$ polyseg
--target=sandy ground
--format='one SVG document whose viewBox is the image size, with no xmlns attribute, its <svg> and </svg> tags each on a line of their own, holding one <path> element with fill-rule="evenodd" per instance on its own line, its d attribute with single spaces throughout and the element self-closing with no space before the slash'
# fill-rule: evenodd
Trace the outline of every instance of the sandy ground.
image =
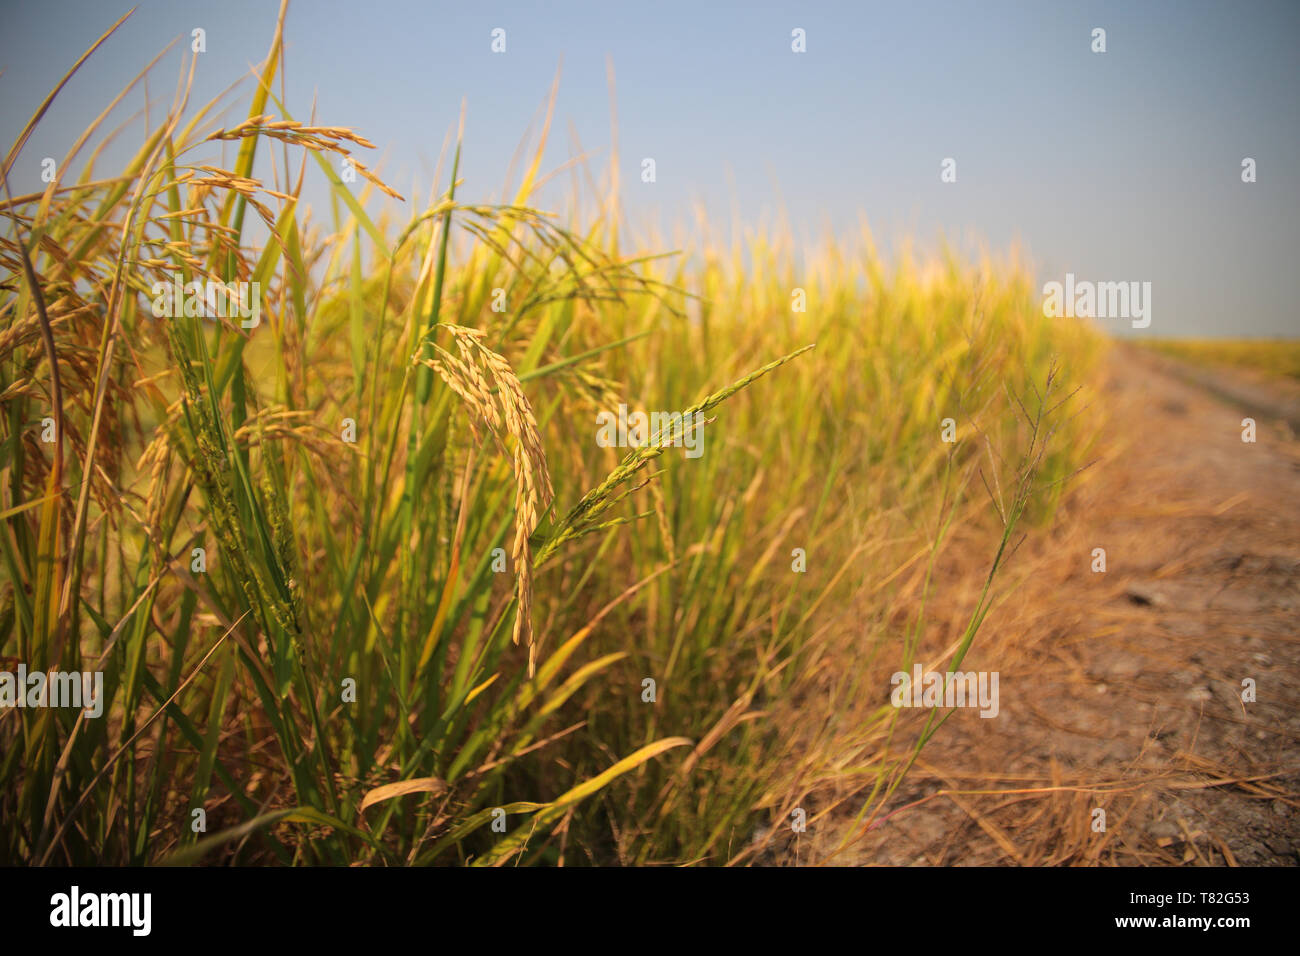
<svg viewBox="0 0 1300 956">
<path fill-rule="evenodd" d="M 1054 528 L 1032 536 L 1014 557 L 1018 584 L 993 613 L 963 668 L 999 670 L 1001 714 L 993 720 L 958 710 L 930 744 L 875 826 L 833 862 L 871 865 L 1080 864 L 1296 865 L 1300 860 L 1300 447 L 1300 387 L 1231 371 L 1209 372 L 1119 345 L 1108 360 L 1111 420 L 1105 454 L 1069 493 Z M 800 840 L 797 863 L 824 860 L 826 844 L 811 832 Z M 1257 421 L 1256 442 L 1242 442 L 1242 418 Z M 1106 572 L 1092 571 L 1094 547 L 1106 549 Z M 1254 680 L 1256 700 L 1242 702 L 1244 679 Z"/>
</svg>

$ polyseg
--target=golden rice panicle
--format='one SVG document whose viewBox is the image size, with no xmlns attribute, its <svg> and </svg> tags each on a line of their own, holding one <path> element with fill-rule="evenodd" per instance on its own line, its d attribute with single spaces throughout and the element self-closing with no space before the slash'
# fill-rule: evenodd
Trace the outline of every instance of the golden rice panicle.
<svg viewBox="0 0 1300 956">
<path fill-rule="evenodd" d="M 510 454 L 516 483 L 516 516 L 511 558 L 516 569 L 517 612 L 512 639 L 529 647 L 529 677 L 535 672 L 536 649 L 531 625 L 532 587 L 532 558 L 529 540 L 554 496 L 549 470 L 535 415 L 519 381 L 507 359 L 482 344 L 483 331 L 445 323 L 439 325 L 451 334 L 460 355 L 459 359 L 435 344 L 435 357 L 424 361 L 499 439 L 502 431 L 515 440 Z"/>
<path fill-rule="evenodd" d="M 375 149 L 375 145 L 349 128 L 337 127 L 310 126 L 294 120 L 276 120 L 267 115 L 251 117 L 235 127 L 217 130 L 208 136 L 205 141 L 242 139 L 248 137 L 265 137 L 319 152 L 328 152 L 347 157 L 356 171 L 387 196 L 400 200 L 404 198 L 380 180 L 364 163 L 352 156 L 351 151 L 341 143 L 349 142 L 364 148 Z M 255 181 L 246 180 L 257 188 L 262 186 Z"/>
</svg>

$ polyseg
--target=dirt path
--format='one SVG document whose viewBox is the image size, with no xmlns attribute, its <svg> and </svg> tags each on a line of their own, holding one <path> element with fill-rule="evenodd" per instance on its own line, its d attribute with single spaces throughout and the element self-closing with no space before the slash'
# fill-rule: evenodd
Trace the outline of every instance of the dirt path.
<svg viewBox="0 0 1300 956">
<path fill-rule="evenodd" d="M 1300 860 L 1300 447 L 1296 439 L 1297 389 L 1230 372 L 1206 372 L 1119 345 L 1109 361 L 1110 449 L 1068 498 L 1056 528 L 1015 555 L 1022 583 L 991 617 L 964 667 L 1000 671 L 1001 714 L 986 721 L 970 710 L 953 714 L 889 806 L 899 809 L 836 862 L 895 864 L 1189 864 L 1296 865 Z M 1257 421 L 1257 442 L 1243 443 L 1241 420 L 1249 414 Z M 1094 547 L 1106 549 L 1106 573 L 1092 571 Z M 1255 681 L 1257 701 L 1241 701 L 1245 678 Z M 1105 831 L 1095 830 L 1098 809 L 1105 811 Z"/>
</svg>

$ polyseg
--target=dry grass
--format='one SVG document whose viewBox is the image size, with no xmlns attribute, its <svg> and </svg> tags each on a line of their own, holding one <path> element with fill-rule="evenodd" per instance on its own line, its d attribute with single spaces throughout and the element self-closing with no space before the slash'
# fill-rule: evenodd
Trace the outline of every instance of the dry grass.
<svg viewBox="0 0 1300 956">
<path fill-rule="evenodd" d="M 1003 598 L 991 614 L 974 664 L 1002 674 L 1003 712 L 996 721 L 955 718 L 917 761 L 892 804 L 839 860 L 927 865 L 1255 865 L 1295 861 L 1274 851 L 1300 803 L 1290 689 L 1284 678 L 1292 660 L 1286 577 L 1294 566 L 1294 510 L 1278 513 L 1278 491 L 1292 481 L 1286 455 L 1264 462 L 1240 451 L 1234 412 L 1126 353 L 1116 357 L 1097 463 L 1072 483 L 1054 526 L 1030 534 L 1003 580 Z M 950 600 L 926 646 L 928 661 L 961 623 L 960 609 L 975 604 L 976 537 L 962 531 L 943 553 L 937 574 Z M 1252 674 L 1273 689 L 1258 705 L 1237 701 L 1242 674 Z M 829 859 L 834 846 L 818 840 L 801 851 L 804 859 Z M 1092 573 L 1093 549 L 1103 544 L 1110 566 L 1105 574 Z M 850 792 L 851 777 L 821 797 L 827 807 Z M 1105 810 L 1106 830 L 1094 831 L 1095 811 Z M 910 714 L 905 721 L 920 727 L 925 715 Z"/>
</svg>

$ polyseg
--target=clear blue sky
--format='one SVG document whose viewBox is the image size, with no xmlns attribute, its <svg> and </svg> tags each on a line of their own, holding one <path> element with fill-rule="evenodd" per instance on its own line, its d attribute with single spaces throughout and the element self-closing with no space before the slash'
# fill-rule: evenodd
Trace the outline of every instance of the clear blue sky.
<svg viewBox="0 0 1300 956">
<path fill-rule="evenodd" d="M 609 159 L 610 117 L 605 58 L 616 68 L 623 205 L 635 222 L 687 223 L 698 200 L 723 222 L 759 223 L 782 205 L 797 235 L 817 236 L 826 225 L 847 236 L 863 215 L 884 246 L 908 233 L 932 248 L 942 235 L 963 244 L 978 236 L 997 250 L 1019 240 L 1040 278 L 1151 281 L 1154 335 L 1300 335 L 1295 290 L 1300 240 L 1300 2 L 1010 3 L 1006 2 L 810 3 L 529 3 L 296 2 L 286 20 L 289 109 L 303 119 L 316 96 L 322 122 L 355 127 L 380 147 L 384 178 L 410 198 L 426 199 L 441 145 L 466 99 L 465 198 L 499 198 L 510 159 L 535 116 L 562 58 L 563 70 L 548 169 L 570 157 L 572 125 L 600 173 Z M 278 3 L 142 0 L 136 13 L 69 85 L 27 147 L 13 177 L 19 190 L 38 189 L 40 157 L 62 156 L 73 139 L 150 57 L 175 37 L 185 38 L 156 71 L 149 91 L 157 104 L 168 101 L 193 27 L 208 32 L 195 97 L 209 99 L 265 56 Z M 91 41 L 129 6 L 113 0 L 4 4 L 0 48 L 0 140 L 7 149 L 38 102 Z M 1258 163 L 1258 183 L 1242 184 L 1240 163 L 1248 155 Z M 656 159 L 657 183 L 640 183 L 640 159 Z M 940 183 L 940 162 L 957 159 L 957 183 Z M 1093 27 L 1106 29 L 1107 53 L 1090 52 Z M 807 53 L 791 53 L 791 29 L 807 31 Z M 507 53 L 492 54 L 490 32 L 507 30 Z M 324 196 L 319 173 L 309 171 L 308 199 Z"/>
</svg>

